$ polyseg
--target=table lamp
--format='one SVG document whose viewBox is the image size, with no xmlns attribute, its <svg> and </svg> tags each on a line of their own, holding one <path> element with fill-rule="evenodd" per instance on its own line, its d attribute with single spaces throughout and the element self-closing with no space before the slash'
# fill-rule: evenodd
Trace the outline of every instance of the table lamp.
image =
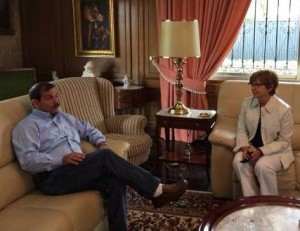
<svg viewBox="0 0 300 231">
<path fill-rule="evenodd" d="M 176 80 L 175 84 L 177 101 L 175 105 L 169 109 L 169 113 L 176 115 L 184 115 L 189 113 L 191 111 L 182 103 L 183 85 L 182 81 L 183 79 L 183 66 L 186 62 L 186 57 L 193 57 L 200 58 L 200 50 L 199 31 L 198 20 L 187 20 L 177 21 L 169 20 L 165 20 L 161 22 L 161 30 L 160 39 L 159 56 L 163 58 L 172 58 L 173 62 L 177 69 Z"/>
</svg>

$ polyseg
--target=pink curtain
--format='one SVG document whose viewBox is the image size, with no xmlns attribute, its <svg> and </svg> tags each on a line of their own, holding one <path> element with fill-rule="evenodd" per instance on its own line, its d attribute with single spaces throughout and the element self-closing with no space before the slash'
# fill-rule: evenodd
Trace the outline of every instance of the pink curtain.
<svg viewBox="0 0 300 231">
<path fill-rule="evenodd" d="M 165 19 L 176 20 L 184 19 L 189 20 L 198 19 L 199 23 L 201 58 L 188 58 L 187 63 L 184 67 L 184 77 L 196 81 L 199 88 L 198 93 L 184 91 L 183 97 L 183 101 L 189 108 L 208 109 L 208 102 L 205 94 L 206 82 L 216 71 L 232 47 L 238 34 L 239 30 L 242 25 L 249 6 L 252 0 L 156 0 L 158 29 L 158 37 L 160 34 L 160 22 Z M 174 106 L 176 98 L 174 93 L 175 88 L 171 81 L 166 81 L 165 78 L 160 78 L 161 96 L 161 103 L 163 108 Z M 176 69 L 172 63 L 172 60 L 160 59 L 159 65 L 166 67 L 175 73 Z M 176 131 L 176 140 L 187 140 L 187 132 Z"/>
</svg>

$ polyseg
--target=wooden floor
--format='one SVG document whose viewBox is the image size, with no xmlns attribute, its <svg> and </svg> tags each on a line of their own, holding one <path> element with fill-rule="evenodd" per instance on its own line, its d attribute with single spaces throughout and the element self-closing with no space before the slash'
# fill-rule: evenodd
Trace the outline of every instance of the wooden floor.
<svg viewBox="0 0 300 231">
<path fill-rule="evenodd" d="M 181 143 L 175 145 L 174 151 L 170 152 L 163 153 L 163 155 L 158 158 L 157 154 L 157 150 L 155 145 L 152 147 L 149 159 L 146 163 L 142 164 L 141 166 L 153 174 L 161 179 L 163 183 L 173 183 L 177 181 L 183 177 L 188 180 L 189 184 L 189 189 L 203 191 L 210 191 L 209 170 L 206 165 L 206 160 L 209 156 L 206 152 L 206 148 L 203 148 L 203 145 L 200 140 L 199 142 L 192 143 L 192 147 L 195 152 L 193 150 L 193 155 L 191 159 L 196 160 L 196 163 L 191 163 L 183 159 L 183 150 L 186 144 L 181 142 Z M 166 158 L 167 155 L 170 158 Z"/>
</svg>

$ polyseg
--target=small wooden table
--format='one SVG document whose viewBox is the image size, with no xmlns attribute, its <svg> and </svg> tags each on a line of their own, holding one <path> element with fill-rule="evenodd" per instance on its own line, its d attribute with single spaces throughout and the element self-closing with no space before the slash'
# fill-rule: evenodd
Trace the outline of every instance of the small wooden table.
<svg viewBox="0 0 300 231">
<path fill-rule="evenodd" d="M 120 110 L 126 110 L 139 109 L 139 114 L 143 114 L 143 110 L 145 95 L 143 86 L 139 86 L 131 85 L 127 88 L 122 87 L 124 86 L 118 86 L 114 87 L 114 95 L 115 93 L 114 101 L 115 109 Z"/>
<path fill-rule="evenodd" d="M 207 170 L 207 177 L 209 181 L 210 158 L 209 157 L 210 153 L 210 149 L 205 151 L 205 155 L 197 153 L 191 153 L 191 159 L 185 159 L 183 154 L 176 147 L 178 142 L 175 142 L 174 129 L 199 130 L 206 131 L 206 140 L 212 129 L 215 123 L 216 117 L 216 110 L 201 110 L 191 109 L 190 113 L 186 115 L 175 115 L 168 113 L 169 108 L 165 108 L 156 113 L 156 138 L 157 156 L 158 160 L 161 160 L 171 162 L 179 162 L 185 164 L 205 165 Z M 164 128 L 165 134 L 165 145 L 162 146 L 160 136 L 161 128 Z"/>
</svg>

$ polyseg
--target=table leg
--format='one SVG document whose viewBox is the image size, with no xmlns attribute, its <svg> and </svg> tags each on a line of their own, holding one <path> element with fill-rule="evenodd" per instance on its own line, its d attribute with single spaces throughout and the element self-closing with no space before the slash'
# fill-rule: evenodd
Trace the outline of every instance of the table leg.
<svg viewBox="0 0 300 231">
<path fill-rule="evenodd" d="M 165 130 L 165 135 L 166 145 L 166 149 L 167 151 L 171 151 L 172 149 L 170 143 L 170 128 L 166 127 L 164 128 Z"/>
<path fill-rule="evenodd" d="M 175 130 L 173 127 L 171 130 L 171 145 L 170 143 L 171 146 L 170 148 L 173 152 L 175 148 Z"/>
<path fill-rule="evenodd" d="M 206 159 L 206 163 L 205 163 L 207 178 L 208 182 L 210 182 L 210 170 L 211 154 L 211 145 L 208 139 L 208 136 L 207 135 L 205 139 Z"/>
<path fill-rule="evenodd" d="M 161 155 L 160 139 L 160 130 L 161 130 L 159 126 L 157 124 L 155 128 L 156 140 L 156 152 L 155 161 L 158 161 Z"/>
</svg>

